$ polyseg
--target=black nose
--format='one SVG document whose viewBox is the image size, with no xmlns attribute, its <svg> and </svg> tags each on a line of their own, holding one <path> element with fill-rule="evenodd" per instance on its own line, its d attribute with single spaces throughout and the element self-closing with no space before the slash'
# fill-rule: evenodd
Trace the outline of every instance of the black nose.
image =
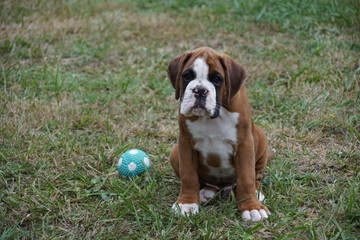
<svg viewBox="0 0 360 240">
<path fill-rule="evenodd" d="M 194 94 L 195 99 L 196 98 L 206 98 L 208 93 L 208 90 L 203 87 L 196 87 L 192 90 Z"/>
</svg>

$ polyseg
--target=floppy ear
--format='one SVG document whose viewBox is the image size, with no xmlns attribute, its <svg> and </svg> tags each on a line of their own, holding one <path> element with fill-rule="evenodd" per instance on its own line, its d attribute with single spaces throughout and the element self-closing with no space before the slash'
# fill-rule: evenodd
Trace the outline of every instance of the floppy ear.
<svg viewBox="0 0 360 240">
<path fill-rule="evenodd" d="M 231 58 L 225 55 L 221 57 L 221 62 L 223 66 L 225 73 L 225 84 L 227 95 L 227 103 L 229 104 L 231 99 L 239 90 L 244 80 L 247 76 L 244 67 L 236 62 Z"/>
<path fill-rule="evenodd" d="M 169 77 L 171 83 L 175 90 L 175 97 L 177 101 L 180 97 L 181 85 L 180 86 L 181 80 L 182 69 L 191 56 L 191 53 L 187 52 L 182 55 L 175 58 L 170 62 L 167 68 L 168 77 Z"/>
</svg>

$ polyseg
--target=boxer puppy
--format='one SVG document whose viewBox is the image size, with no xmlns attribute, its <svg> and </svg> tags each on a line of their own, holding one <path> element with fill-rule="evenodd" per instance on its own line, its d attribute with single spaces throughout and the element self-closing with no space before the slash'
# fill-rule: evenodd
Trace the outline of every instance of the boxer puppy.
<svg viewBox="0 0 360 240">
<path fill-rule="evenodd" d="M 192 51 L 188 51 L 172 60 L 167 69 L 168 76 L 172 85 L 175 89 L 176 99 L 180 99 L 180 107 L 178 116 L 179 130 L 178 143 L 173 146 L 170 156 L 170 162 L 176 174 L 180 177 L 181 183 L 180 194 L 173 208 L 178 214 L 187 215 L 199 213 L 199 203 L 204 203 L 214 197 L 218 191 L 222 191 L 227 188 L 234 189 L 238 203 L 238 207 L 245 221 L 258 221 L 268 218 L 270 211 L 260 201 L 264 198 L 262 194 L 257 192 L 268 157 L 273 154 L 267 152 L 267 140 L 265 134 L 253 121 L 249 102 L 243 82 L 246 77 L 244 68 L 228 56 L 207 47 L 203 47 Z"/>
</svg>

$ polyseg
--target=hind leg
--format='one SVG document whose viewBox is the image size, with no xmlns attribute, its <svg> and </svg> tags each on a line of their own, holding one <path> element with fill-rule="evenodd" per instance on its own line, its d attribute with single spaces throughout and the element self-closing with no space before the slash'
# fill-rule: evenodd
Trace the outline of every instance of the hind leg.
<svg viewBox="0 0 360 240">
<path fill-rule="evenodd" d="M 267 153 L 266 153 L 261 157 L 260 158 L 256 163 L 255 168 L 255 174 L 256 180 L 255 184 L 256 188 L 256 194 L 259 200 L 262 201 L 263 201 L 265 197 L 262 192 L 258 189 L 261 182 L 263 178 L 264 169 L 267 161 Z"/>
<path fill-rule="evenodd" d="M 265 168 L 267 162 L 268 156 L 267 147 L 268 149 L 267 139 L 265 134 L 263 130 L 259 127 L 255 125 L 255 131 L 256 129 L 254 136 L 257 152 L 256 151 L 255 176 L 256 181 L 255 184 L 257 190 L 258 188 L 260 183 L 263 177 L 264 168 Z"/>
<path fill-rule="evenodd" d="M 180 177 L 179 170 L 179 149 L 178 144 L 174 144 L 171 152 L 170 155 L 170 163 L 174 171 L 178 177 Z"/>
<path fill-rule="evenodd" d="M 200 190 L 199 195 L 200 199 L 200 203 L 203 204 L 207 202 L 213 198 L 216 194 L 219 191 L 216 188 L 208 186 L 206 186 Z"/>
<path fill-rule="evenodd" d="M 264 169 L 267 161 L 267 153 L 266 153 L 261 157 L 260 158 L 256 163 L 255 168 L 256 183 L 255 184 L 257 190 L 263 178 Z"/>
</svg>

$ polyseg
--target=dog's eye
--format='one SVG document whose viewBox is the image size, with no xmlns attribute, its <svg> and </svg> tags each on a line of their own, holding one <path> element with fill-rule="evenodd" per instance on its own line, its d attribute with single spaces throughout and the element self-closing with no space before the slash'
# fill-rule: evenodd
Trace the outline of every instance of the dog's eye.
<svg viewBox="0 0 360 240">
<path fill-rule="evenodd" d="M 182 76 L 184 81 L 188 82 L 194 79 L 195 79 L 195 75 L 193 71 L 186 71 Z"/>
<path fill-rule="evenodd" d="M 211 80 L 213 84 L 217 87 L 218 87 L 222 84 L 223 80 L 222 77 L 218 75 L 213 75 L 215 76 L 212 76 Z"/>
</svg>

